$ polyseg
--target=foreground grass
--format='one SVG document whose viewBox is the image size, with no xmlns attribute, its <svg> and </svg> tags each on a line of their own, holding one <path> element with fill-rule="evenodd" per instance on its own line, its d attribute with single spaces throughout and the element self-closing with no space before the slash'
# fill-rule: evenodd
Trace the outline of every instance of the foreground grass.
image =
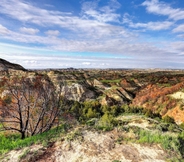
<svg viewBox="0 0 184 162">
<path fill-rule="evenodd" d="M 95 125 L 95 121 L 91 120 L 89 121 L 93 123 L 92 124 L 88 122 L 86 126 L 88 127 L 85 128 L 93 129 L 97 131 L 99 130 L 102 131 L 108 131 L 114 129 L 116 126 L 120 130 L 125 133 L 120 140 L 120 144 L 122 140 L 123 141 L 128 141 L 143 144 L 150 144 L 150 146 L 153 144 L 158 144 L 165 150 L 170 154 L 171 152 L 171 156 L 167 157 L 173 158 L 168 162 L 182 162 L 184 161 L 180 160 L 184 158 L 184 131 L 182 132 L 177 133 L 173 133 L 169 131 L 164 132 L 156 128 L 147 130 L 136 126 L 131 126 L 127 124 L 133 120 L 135 123 L 135 121 L 140 122 L 138 121 L 144 117 L 145 116 L 139 115 L 137 119 L 136 120 L 136 115 L 132 115 L 128 116 L 125 115 L 122 119 L 118 118 L 120 121 L 121 119 L 120 123 L 116 123 L 113 119 L 112 117 L 112 120 L 110 120 L 112 116 L 104 116 L 101 120 L 99 119 L 99 121 L 107 123 L 104 125 Z M 19 149 L 26 147 L 28 147 L 35 144 L 40 144 L 44 146 L 49 146 L 47 145 L 51 142 L 57 141 L 59 136 L 60 137 L 65 136 L 67 140 L 71 141 L 72 140 L 76 138 L 81 137 L 81 133 L 79 130 L 74 132 L 72 131 L 70 133 L 66 130 L 73 130 L 70 125 L 63 124 L 60 127 L 54 128 L 47 132 L 27 138 L 23 140 L 20 139 L 20 135 L 16 134 L 6 134 L 1 133 L 0 136 L 0 155 L 2 155 L 12 150 Z M 131 137 L 126 136 L 129 132 L 133 132 L 135 136 Z"/>
<path fill-rule="evenodd" d="M 178 136 L 173 136 L 166 134 L 162 134 L 159 132 L 152 132 L 144 130 L 140 130 L 139 135 L 139 137 L 138 142 L 141 143 L 157 144 L 161 144 L 162 148 L 166 150 L 169 150 L 178 152 L 180 149 L 180 145 L 181 147 L 180 142 Z"/>
<path fill-rule="evenodd" d="M 134 142 L 142 144 L 150 144 L 150 145 L 154 144 L 158 144 L 166 151 L 170 152 L 173 156 L 174 157 L 179 160 L 183 162 L 184 154 L 184 132 L 182 132 L 177 135 L 173 135 L 168 133 L 164 133 L 159 131 L 154 131 L 146 130 L 138 128 L 137 127 L 134 131 L 137 137 L 135 141 L 133 140 Z"/>
<path fill-rule="evenodd" d="M 18 134 L 9 134 L 1 133 L 0 136 L 0 155 L 1 155 L 8 152 L 8 151 L 16 149 L 21 149 L 21 148 L 30 146 L 34 144 L 43 144 L 41 145 L 45 146 L 49 143 L 51 139 L 56 138 L 59 136 L 62 131 L 64 131 L 64 127 L 62 124 L 62 126 L 55 128 L 54 128 L 47 132 L 33 136 L 23 139 L 25 140 L 20 139 L 20 135 Z"/>
</svg>

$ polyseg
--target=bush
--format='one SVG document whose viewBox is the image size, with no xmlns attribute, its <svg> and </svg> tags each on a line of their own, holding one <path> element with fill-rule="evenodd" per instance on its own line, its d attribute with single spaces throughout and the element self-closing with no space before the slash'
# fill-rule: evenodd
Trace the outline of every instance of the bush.
<svg viewBox="0 0 184 162">
<path fill-rule="evenodd" d="M 89 120 L 89 118 L 94 118 L 98 116 L 98 115 L 95 110 L 94 110 L 91 108 L 89 108 L 87 113 L 86 116 Z"/>
<path fill-rule="evenodd" d="M 157 130 L 158 128 L 158 130 L 163 132 L 168 131 L 169 124 L 167 123 L 161 123 L 157 125 L 156 128 Z"/>
<path fill-rule="evenodd" d="M 184 131 L 181 133 L 180 134 L 178 137 L 179 143 L 179 150 L 181 154 L 181 155 L 184 159 Z"/>
<path fill-rule="evenodd" d="M 93 126 L 97 123 L 98 119 L 97 118 L 93 118 L 89 120 L 85 123 L 89 126 Z"/>
<path fill-rule="evenodd" d="M 153 114 L 151 110 L 149 109 L 147 110 L 145 110 L 145 116 L 147 117 L 151 117 L 152 119 L 153 115 Z"/>
<path fill-rule="evenodd" d="M 112 130 L 115 125 L 117 125 L 117 123 L 113 116 L 114 115 L 112 115 L 108 112 L 106 112 L 101 118 L 98 123 L 97 128 L 100 129 L 107 131 Z"/>
<path fill-rule="evenodd" d="M 174 119 L 173 118 L 168 116 L 167 114 L 163 119 L 164 122 L 167 123 L 175 123 Z"/>
<path fill-rule="evenodd" d="M 119 106 L 115 105 L 110 107 L 110 111 L 113 116 L 118 116 L 116 115 L 120 114 L 120 110 Z"/>
<path fill-rule="evenodd" d="M 183 123 L 179 125 L 180 128 L 184 130 L 184 123 Z"/>
<path fill-rule="evenodd" d="M 85 121 L 90 119 L 91 118 L 98 118 L 100 117 L 102 113 L 100 108 L 101 106 L 98 101 L 86 101 L 82 104 L 84 105 L 80 108 L 83 109 L 79 111 L 81 111 L 81 115 L 79 117 L 80 121 Z"/>
</svg>

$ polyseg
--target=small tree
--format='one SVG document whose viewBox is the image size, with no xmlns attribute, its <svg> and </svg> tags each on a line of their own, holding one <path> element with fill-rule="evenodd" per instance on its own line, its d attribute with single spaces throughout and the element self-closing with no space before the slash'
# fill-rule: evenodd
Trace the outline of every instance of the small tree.
<svg viewBox="0 0 184 162">
<path fill-rule="evenodd" d="M 17 76 L 9 78 L 4 78 L 1 82 L 1 88 L 3 87 L 5 93 L 1 96 L 0 113 L 0 122 L 2 123 L 4 130 L 11 130 L 19 132 L 23 140 L 26 136 L 32 136 L 46 131 L 50 129 L 54 124 L 60 112 L 61 103 L 60 92 L 57 92 L 54 86 L 47 76 L 39 76 L 39 75 L 33 78 L 19 77 Z"/>
</svg>

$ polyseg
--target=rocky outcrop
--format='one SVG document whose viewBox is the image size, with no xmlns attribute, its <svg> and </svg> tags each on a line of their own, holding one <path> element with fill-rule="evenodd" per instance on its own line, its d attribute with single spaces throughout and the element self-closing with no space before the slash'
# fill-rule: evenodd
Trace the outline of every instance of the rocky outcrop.
<svg viewBox="0 0 184 162">
<path fill-rule="evenodd" d="M 119 103 L 124 104 L 122 103 L 127 103 L 132 100 L 133 100 L 133 95 L 129 92 L 124 89 L 125 88 L 119 87 L 115 87 L 117 88 L 112 87 L 108 87 L 104 86 L 101 82 L 95 79 L 94 81 L 87 81 L 87 83 L 80 84 L 78 83 L 73 83 L 70 85 L 65 85 L 62 89 L 62 90 L 61 94 L 67 98 L 67 99 L 77 101 L 82 101 L 94 99 L 98 99 L 98 97 L 100 97 L 99 99 L 102 105 L 113 105 Z"/>
<path fill-rule="evenodd" d="M 103 86 L 103 82 L 102 84 L 99 80 L 95 79 L 91 81 L 89 80 L 86 81 L 90 86 L 100 88 L 102 90 L 108 89 L 109 88 L 104 85 Z"/>
<path fill-rule="evenodd" d="M 132 94 L 124 89 L 125 88 L 119 87 L 112 87 L 108 89 L 109 90 L 104 91 L 105 96 L 101 98 L 101 101 L 100 101 L 102 105 L 107 105 L 111 106 L 117 104 L 126 104 L 133 100 L 133 98 L 134 98 Z"/>
<path fill-rule="evenodd" d="M 79 101 L 83 101 L 91 99 L 95 99 L 96 97 L 96 93 L 94 91 L 90 90 L 84 85 L 82 85 L 77 83 L 73 83 L 70 85 L 63 86 L 61 94 L 67 98 L 69 100 Z"/>
</svg>

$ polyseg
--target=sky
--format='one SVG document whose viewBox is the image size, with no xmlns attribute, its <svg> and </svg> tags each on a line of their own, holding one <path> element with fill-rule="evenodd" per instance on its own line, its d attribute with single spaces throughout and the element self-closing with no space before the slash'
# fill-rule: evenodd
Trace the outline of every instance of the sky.
<svg viewBox="0 0 184 162">
<path fill-rule="evenodd" d="M 0 0 L 0 58 L 19 64 L 28 69 L 64 68 L 144 68 L 155 68 L 184 69 L 184 0 Z"/>
</svg>

